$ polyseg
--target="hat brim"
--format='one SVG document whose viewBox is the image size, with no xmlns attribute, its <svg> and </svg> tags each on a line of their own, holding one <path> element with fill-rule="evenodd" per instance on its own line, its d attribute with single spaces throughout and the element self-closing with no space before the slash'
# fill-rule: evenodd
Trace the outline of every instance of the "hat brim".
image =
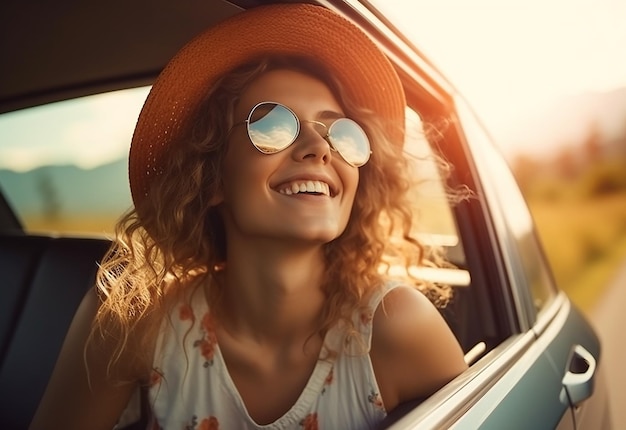
<svg viewBox="0 0 626 430">
<path fill-rule="evenodd" d="M 304 4 L 276 4 L 254 8 L 238 14 L 205 31 L 190 42 L 171 60 L 156 80 L 141 111 L 132 140 L 129 161 L 129 176 L 132 196 L 136 206 L 147 194 L 151 177 L 160 174 L 164 149 L 186 131 L 203 97 L 219 77 L 249 60 L 264 54 L 305 56 L 321 63 L 341 82 L 348 96 L 357 104 L 374 112 L 381 118 L 390 138 L 403 144 L 405 96 L 398 76 L 388 59 L 369 37 L 346 19 L 323 7 Z"/>
</svg>

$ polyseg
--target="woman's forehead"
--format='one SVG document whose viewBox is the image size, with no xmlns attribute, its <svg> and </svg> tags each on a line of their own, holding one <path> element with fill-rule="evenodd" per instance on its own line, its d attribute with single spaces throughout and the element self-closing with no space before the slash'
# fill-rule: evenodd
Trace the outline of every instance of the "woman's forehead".
<svg viewBox="0 0 626 430">
<path fill-rule="evenodd" d="M 327 116 L 332 116 L 332 113 L 342 114 L 343 110 L 329 86 L 320 79 L 304 72 L 290 69 L 274 69 L 264 73 L 252 81 L 242 93 L 235 113 L 247 115 L 250 109 L 260 102 L 269 101 L 285 104 L 298 114 L 318 116 L 322 113 Z"/>
</svg>

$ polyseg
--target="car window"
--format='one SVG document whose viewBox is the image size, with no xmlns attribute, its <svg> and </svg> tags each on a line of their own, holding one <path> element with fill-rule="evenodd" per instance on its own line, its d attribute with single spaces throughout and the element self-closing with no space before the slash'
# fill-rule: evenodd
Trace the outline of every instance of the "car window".
<svg viewBox="0 0 626 430">
<path fill-rule="evenodd" d="M 451 270 L 443 269 L 414 268 L 417 275 L 434 281 L 459 287 L 469 286 L 470 280 L 469 272 L 462 268 L 465 264 L 465 259 L 455 219 L 452 210 L 444 176 L 443 161 L 433 149 L 434 137 L 428 133 L 428 129 L 416 111 L 407 106 L 406 113 L 406 131 L 405 150 L 411 163 L 413 178 L 417 185 L 413 190 L 412 201 L 414 205 L 414 234 L 426 245 L 444 250 L 448 259 L 459 268 Z"/>
<path fill-rule="evenodd" d="M 127 156 L 134 125 L 149 88 L 141 87 L 74 99 L 0 115 L 0 188 L 28 233 L 62 233 L 108 235 L 112 232 L 115 222 L 131 205 L 127 171 Z"/>
</svg>

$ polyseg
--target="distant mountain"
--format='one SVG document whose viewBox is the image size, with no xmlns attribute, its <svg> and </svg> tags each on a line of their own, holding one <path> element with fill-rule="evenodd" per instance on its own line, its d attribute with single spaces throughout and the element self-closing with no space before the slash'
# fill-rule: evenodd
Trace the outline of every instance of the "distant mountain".
<svg viewBox="0 0 626 430">
<path fill-rule="evenodd" d="M 496 136 L 506 151 L 514 154 L 539 155 L 553 155 L 565 145 L 576 146 L 583 144 L 591 133 L 597 133 L 600 142 L 607 147 L 611 146 L 610 152 L 619 151 L 626 154 L 626 87 L 604 92 L 584 93 L 563 98 L 549 106 L 538 110 L 533 115 L 519 123 L 504 135 Z"/>
<path fill-rule="evenodd" d="M 61 215 L 66 214 L 94 214 L 119 215 L 132 205 L 128 183 L 127 164 L 126 158 L 91 169 L 83 169 L 73 165 L 61 166 L 46 166 L 24 172 L 17 172 L 5 169 L 0 169 L 0 186 L 3 192 L 18 213 L 42 213 L 53 211 Z"/>
</svg>

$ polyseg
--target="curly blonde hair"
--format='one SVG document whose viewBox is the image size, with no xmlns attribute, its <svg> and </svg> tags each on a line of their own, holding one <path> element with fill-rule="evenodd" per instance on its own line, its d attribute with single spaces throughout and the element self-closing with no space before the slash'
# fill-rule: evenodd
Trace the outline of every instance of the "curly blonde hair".
<svg viewBox="0 0 626 430">
<path fill-rule="evenodd" d="M 360 168 L 360 179 L 349 221 L 343 234 L 324 246 L 327 271 L 323 288 L 326 299 L 319 333 L 324 333 L 341 319 L 350 324 L 354 310 L 366 306 L 368 297 L 388 281 L 386 255 L 402 256 L 405 267 L 446 264 L 439 254 L 427 248 L 411 235 L 413 215 L 408 193 L 412 186 L 408 160 L 403 151 L 403 142 L 390 142 L 385 132 L 390 124 L 382 124 L 375 113 L 356 106 L 346 95 L 341 85 L 318 64 L 308 59 L 263 57 L 239 67 L 219 80 L 206 96 L 192 129 L 179 141 L 167 148 L 167 164 L 161 174 L 154 177 L 147 197 L 121 219 L 116 227 L 116 240 L 103 261 L 97 276 L 97 286 L 104 297 L 91 334 L 117 332 L 114 362 L 126 349 L 129 334 L 146 319 L 159 321 L 167 316 L 171 304 L 176 302 L 184 291 L 208 285 L 207 297 L 211 308 L 219 306 L 221 288 L 214 271 L 224 263 L 226 246 L 220 214 L 211 199 L 219 190 L 228 133 L 234 122 L 234 109 L 247 86 L 266 71 L 277 69 L 293 69 L 320 79 L 328 85 L 348 116 L 363 126 L 372 144 L 372 154 L 368 163 Z M 410 280 L 438 305 L 444 304 L 450 298 L 450 289 L 415 279 Z M 153 331 L 140 339 L 148 342 L 156 336 L 160 324 L 143 324 L 142 330 Z M 148 351 L 139 345 L 132 345 L 138 351 Z"/>
</svg>

